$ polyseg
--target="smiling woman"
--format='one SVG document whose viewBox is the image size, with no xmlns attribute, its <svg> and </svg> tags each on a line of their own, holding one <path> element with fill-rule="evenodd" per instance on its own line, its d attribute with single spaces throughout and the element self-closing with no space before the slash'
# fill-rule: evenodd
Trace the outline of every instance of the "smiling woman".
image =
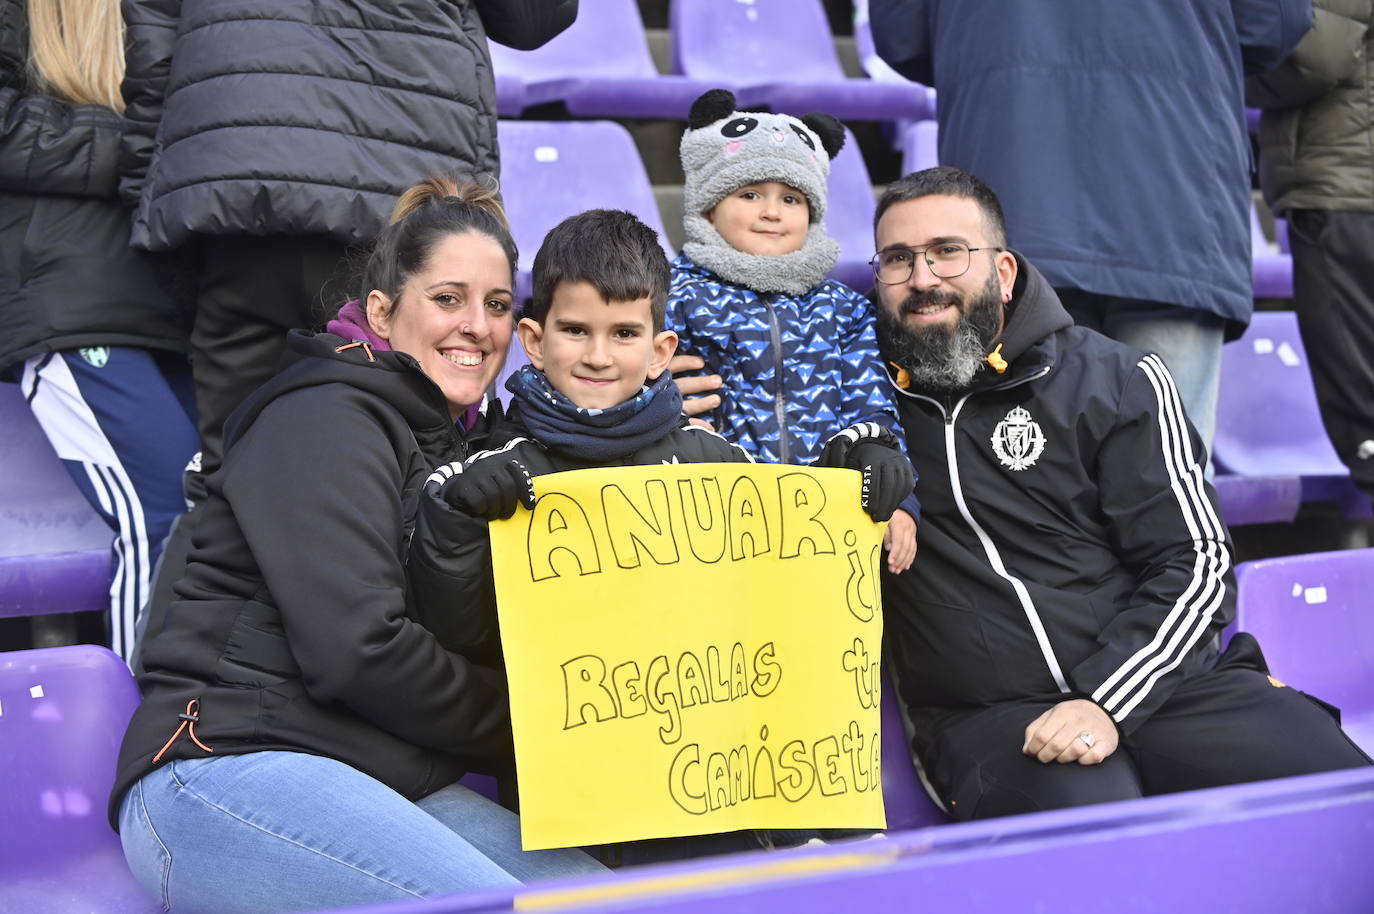
<svg viewBox="0 0 1374 914">
<path fill-rule="evenodd" d="M 302 910 L 456 892 L 601 869 L 579 850 L 522 852 L 516 816 L 456 783 L 471 765 L 497 771 L 511 764 L 509 711 L 495 631 L 452 626 L 461 598 L 439 589 L 416 563 L 406 561 L 422 487 L 433 470 L 480 448 L 500 407 L 482 408 L 485 392 L 504 362 L 512 335 L 511 290 L 517 254 L 503 211 L 491 191 L 430 178 L 403 195 L 364 269 L 361 300 L 345 306 L 327 334 L 291 333 L 280 373 L 245 402 L 226 426 L 226 455 L 196 519 L 194 550 L 164 623 L 144 648 L 143 701 L 126 731 L 110 808 L 133 873 L 170 909 L 185 911 L 251 911 Z"/>
</svg>

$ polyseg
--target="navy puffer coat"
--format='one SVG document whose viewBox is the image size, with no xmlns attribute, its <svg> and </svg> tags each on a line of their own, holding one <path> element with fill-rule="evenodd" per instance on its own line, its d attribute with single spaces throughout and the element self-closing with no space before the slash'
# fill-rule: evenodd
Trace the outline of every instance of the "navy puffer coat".
<svg viewBox="0 0 1374 914">
<path fill-rule="evenodd" d="M 871 0 L 871 19 L 877 52 L 902 74 L 939 90 L 939 160 L 978 175 L 998 194 L 1006 213 L 1010 243 L 1035 263 L 1052 285 L 1209 311 L 1227 321 L 1229 335 L 1237 335 L 1249 321 L 1253 305 L 1249 216 L 1252 181 L 1251 151 L 1243 114 L 1244 76 L 1273 68 L 1291 52 L 1311 24 L 1311 0 L 1135 0 L 1129 3 L 1075 0 Z"/>
</svg>

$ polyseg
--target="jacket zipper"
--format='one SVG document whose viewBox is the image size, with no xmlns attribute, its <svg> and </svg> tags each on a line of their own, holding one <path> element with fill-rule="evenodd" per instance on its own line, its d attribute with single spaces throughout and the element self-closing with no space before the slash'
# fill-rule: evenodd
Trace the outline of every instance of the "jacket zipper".
<svg viewBox="0 0 1374 914">
<path fill-rule="evenodd" d="M 775 308 L 767 297 L 760 296 L 769 314 L 770 326 L 770 337 L 774 353 L 775 371 L 775 389 L 774 404 L 775 416 L 779 432 L 780 464 L 791 464 L 788 433 L 785 415 L 785 402 L 783 398 L 784 370 L 781 348 L 780 327 Z"/>
<path fill-rule="evenodd" d="M 982 526 L 974 518 L 963 495 L 955 445 L 955 420 L 965 403 L 973 396 L 974 392 L 965 393 L 949 411 L 937 400 L 923 395 L 900 391 L 910 397 L 932 403 L 944 418 L 944 435 L 951 490 L 961 515 L 977 537 L 994 572 L 1010 584 L 1021 606 L 1056 685 L 1063 694 L 1071 692 L 1049 640 L 1038 612 L 1023 582 L 1008 572 L 995 545 Z M 1036 373 L 988 389 L 984 392 L 1007 389 L 1041 378 L 1051 370 L 1047 364 Z"/>
</svg>

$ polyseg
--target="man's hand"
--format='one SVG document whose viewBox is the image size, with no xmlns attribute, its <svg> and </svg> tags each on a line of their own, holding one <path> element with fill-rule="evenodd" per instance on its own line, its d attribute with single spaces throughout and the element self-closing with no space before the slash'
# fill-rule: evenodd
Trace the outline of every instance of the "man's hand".
<svg viewBox="0 0 1374 914">
<path fill-rule="evenodd" d="M 1088 699 L 1073 699 L 1061 702 L 1036 718 L 1026 729 L 1022 753 L 1036 758 L 1043 763 L 1058 762 L 1062 764 L 1076 762 L 1082 765 L 1099 764 L 1117 749 L 1119 738 L 1115 724 L 1105 710 Z"/>
<path fill-rule="evenodd" d="M 668 367 L 678 388 L 684 399 L 684 413 L 691 418 L 718 408 L 721 404 L 721 396 L 714 394 L 695 396 L 720 389 L 723 381 L 719 375 L 694 376 L 678 376 L 683 373 L 704 369 L 705 363 L 700 357 L 692 355 L 675 355 L 669 362 Z"/>
<path fill-rule="evenodd" d="M 915 520 L 905 510 L 897 509 L 893 514 L 884 535 L 884 548 L 888 551 L 887 566 L 889 571 L 894 574 L 901 573 L 911 566 L 917 553 L 917 526 Z"/>
</svg>

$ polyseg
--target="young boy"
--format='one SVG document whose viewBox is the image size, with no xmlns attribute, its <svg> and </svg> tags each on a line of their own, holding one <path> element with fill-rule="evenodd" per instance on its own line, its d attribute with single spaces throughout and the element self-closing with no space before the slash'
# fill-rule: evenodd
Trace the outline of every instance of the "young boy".
<svg viewBox="0 0 1374 914">
<path fill-rule="evenodd" d="M 491 448 L 462 463 L 439 468 L 426 485 L 408 560 L 412 587 L 446 587 L 446 619 L 420 619 L 451 651 L 488 643 L 495 629 L 494 594 L 490 578 L 489 543 L 484 520 L 510 517 L 519 505 L 534 506 L 532 476 L 587 467 L 696 462 L 753 462 L 747 452 L 710 431 L 685 421 L 681 396 L 666 367 L 676 348 L 677 335 L 664 328 L 670 269 L 654 231 L 625 211 L 593 210 L 565 219 L 546 236 L 533 264 L 533 298 L 517 330 L 531 362 L 507 380 L 513 403 L 489 440 Z M 864 507 L 875 520 L 886 520 L 912 489 L 911 467 L 889 430 L 869 424 L 846 429 L 820 450 L 816 465 L 855 468 L 864 473 Z M 653 842 L 615 847 L 616 859 L 644 861 L 747 848 L 740 837 L 706 836 L 673 841 L 670 847 Z"/>
<path fill-rule="evenodd" d="M 736 111 L 732 93 L 719 88 L 703 94 L 693 105 L 680 148 L 685 177 L 684 225 L 688 241 L 672 266 L 667 325 L 677 332 L 683 352 L 700 357 L 708 370 L 728 379 L 718 393 L 721 405 L 709 415 L 715 429 L 761 461 L 804 464 L 815 460 L 836 430 L 867 421 L 894 428 L 899 420 L 877 348 L 872 307 L 864 296 L 826 276 L 838 257 L 838 245 L 823 228 L 830 162 L 845 141 L 842 125 L 827 114 L 810 114 L 798 119 L 787 115 Z M 885 541 L 890 571 L 903 572 L 914 560 L 919 503 L 912 492 L 892 518 Z"/>
</svg>

